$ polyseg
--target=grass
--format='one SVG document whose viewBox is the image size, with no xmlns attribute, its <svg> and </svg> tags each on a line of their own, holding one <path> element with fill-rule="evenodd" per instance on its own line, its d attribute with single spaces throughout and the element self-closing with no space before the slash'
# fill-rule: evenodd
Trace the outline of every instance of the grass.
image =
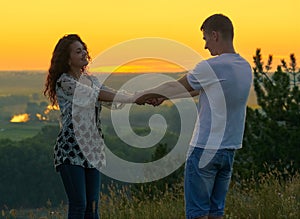
<svg viewBox="0 0 300 219">
<path fill-rule="evenodd" d="M 299 211 L 300 207 L 300 176 L 298 174 L 283 181 L 281 173 L 277 171 L 270 171 L 269 173 L 260 175 L 257 179 L 244 180 L 240 183 L 232 182 L 231 187 L 227 196 L 225 218 L 230 219 L 240 218 L 245 219 L 259 218 L 264 219 L 277 219 L 281 218 L 298 219 L 300 215 Z M 172 192 L 158 193 L 151 198 L 144 192 L 142 187 L 136 195 L 132 195 L 128 200 L 128 190 L 124 188 L 110 188 L 108 195 L 101 194 L 101 201 L 100 205 L 101 219 L 111 219 L 115 218 L 122 219 L 148 219 L 152 218 L 163 219 L 181 219 L 185 218 L 184 214 L 183 183 L 177 185 L 173 188 Z M 2 209 L 2 218 L 12 219 L 14 218 L 45 219 L 61 219 L 66 218 L 67 210 L 64 204 L 55 209 L 51 208 L 51 202 L 49 201 L 46 208 L 31 210 Z"/>
<path fill-rule="evenodd" d="M 266 174 L 259 175 L 259 178 L 255 179 L 246 180 L 239 184 L 233 182 L 227 198 L 227 209 L 226 218 L 292 218 L 300 218 L 300 176 L 298 174 L 283 181 L 283 175 L 279 171 L 273 170 Z"/>
</svg>

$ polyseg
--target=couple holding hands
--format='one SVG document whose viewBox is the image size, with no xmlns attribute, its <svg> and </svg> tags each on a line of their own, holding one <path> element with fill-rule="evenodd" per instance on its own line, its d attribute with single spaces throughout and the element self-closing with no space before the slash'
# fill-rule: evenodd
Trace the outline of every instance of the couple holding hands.
<svg viewBox="0 0 300 219">
<path fill-rule="evenodd" d="M 201 26 L 205 48 L 209 50 L 213 58 L 198 63 L 195 68 L 176 81 L 166 82 L 150 89 L 141 91 L 131 94 L 116 91 L 100 83 L 96 77 L 85 73 L 85 69 L 89 62 L 90 58 L 86 45 L 77 34 L 66 35 L 59 40 L 54 50 L 45 85 L 44 93 L 53 105 L 59 105 L 61 116 L 61 128 L 54 147 L 54 164 L 62 179 L 68 199 L 68 218 L 75 219 L 99 218 L 98 205 L 100 190 L 100 173 L 98 169 L 105 164 L 104 142 L 101 128 L 100 115 L 102 104 L 107 103 L 124 103 L 149 104 L 157 106 L 167 99 L 199 96 L 198 113 L 193 135 L 190 144 L 190 148 L 186 162 L 184 180 L 184 190 L 186 219 L 207 218 L 223 218 L 225 205 L 225 200 L 231 177 L 235 151 L 242 147 L 247 101 L 252 81 L 252 72 L 250 64 L 236 52 L 233 45 L 233 25 L 229 18 L 221 14 L 214 14 L 206 19 Z M 76 135 L 74 128 L 74 118 L 73 105 L 78 105 L 82 107 L 91 106 L 95 109 L 95 123 L 100 137 L 99 141 L 90 143 L 85 141 L 85 137 Z M 79 142 L 85 142 L 82 144 L 96 144 L 99 153 L 97 168 L 92 164 L 79 146 Z M 214 154 L 205 165 L 199 165 L 200 161 L 208 154 Z M 78 114 L 77 120 L 83 123 L 88 122 Z M 80 98 L 75 97 L 78 90 L 80 91 Z"/>
</svg>

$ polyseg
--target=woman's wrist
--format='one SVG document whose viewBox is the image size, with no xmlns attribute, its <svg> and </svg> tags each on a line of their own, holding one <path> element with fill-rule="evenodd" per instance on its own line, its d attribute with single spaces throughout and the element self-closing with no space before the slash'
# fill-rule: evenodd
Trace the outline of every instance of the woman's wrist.
<svg viewBox="0 0 300 219">
<path fill-rule="evenodd" d="M 115 96 L 113 101 L 115 102 L 126 103 L 134 103 L 135 96 L 133 94 L 123 90 L 119 91 L 118 91 Z"/>
</svg>

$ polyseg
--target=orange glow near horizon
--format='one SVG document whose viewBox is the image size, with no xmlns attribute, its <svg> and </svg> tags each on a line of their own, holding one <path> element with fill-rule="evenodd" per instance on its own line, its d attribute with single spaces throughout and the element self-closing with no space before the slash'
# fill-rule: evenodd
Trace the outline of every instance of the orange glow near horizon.
<svg viewBox="0 0 300 219">
<path fill-rule="evenodd" d="M 225 0 L 208 1 L 198 0 L 191 0 L 187 2 L 177 0 L 173 1 L 162 0 L 142 1 L 138 0 L 118 1 L 105 1 L 93 0 L 86 2 L 74 0 L 61 1 L 57 0 L 47 1 L 32 0 L 26 1 L 18 0 L 16 1 L 4 1 L 0 2 L 1 37 L 0 70 L 48 70 L 52 52 L 59 38 L 68 33 L 78 33 L 87 44 L 92 57 L 96 57 L 100 53 L 117 44 L 131 39 L 147 37 L 160 37 L 175 40 L 192 48 L 205 58 L 210 57 L 209 53 L 203 49 L 202 33 L 198 30 L 205 18 L 215 13 L 222 13 L 230 17 L 235 27 L 235 36 L 234 40 L 236 51 L 246 58 L 252 64 L 252 58 L 257 48 L 261 48 L 264 60 L 270 54 L 274 55 L 274 69 L 283 57 L 287 62 L 291 53 L 295 54 L 296 58 L 300 59 L 300 27 L 297 23 L 300 19 L 300 0 L 277 1 L 271 0 L 255 0 L 249 1 Z M 148 68 L 144 65 L 138 66 L 125 66 L 119 70 L 141 71 Z M 165 62 L 165 66 L 161 65 L 161 71 L 166 71 L 167 67 L 174 68 Z M 149 63 L 153 68 L 153 63 Z"/>
<path fill-rule="evenodd" d="M 132 61 L 125 64 L 121 66 L 102 66 L 98 68 L 97 67 L 97 72 L 116 73 L 165 73 L 182 72 L 186 71 L 185 69 L 173 63 L 168 62 L 163 60 L 149 58 L 141 59 Z"/>
</svg>

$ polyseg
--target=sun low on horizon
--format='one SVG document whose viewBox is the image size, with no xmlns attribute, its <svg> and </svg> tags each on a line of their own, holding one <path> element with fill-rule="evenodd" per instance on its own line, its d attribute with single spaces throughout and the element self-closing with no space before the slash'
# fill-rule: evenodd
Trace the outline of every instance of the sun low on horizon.
<svg viewBox="0 0 300 219">
<path fill-rule="evenodd" d="M 204 58 L 210 58 L 210 53 L 205 50 L 200 27 L 205 18 L 216 13 L 221 13 L 229 17 L 233 21 L 235 32 L 234 44 L 236 51 L 248 60 L 252 64 L 252 58 L 257 48 L 261 48 L 264 60 L 271 53 L 274 58 L 274 64 L 280 63 L 281 58 L 288 60 L 291 53 L 295 54 L 296 58 L 300 59 L 300 27 L 297 22 L 300 18 L 300 1 L 296 0 L 277 1 L 271 0 L 262 1 L 258 0 L 248 1 L 224 0 L 204 1 L 200 0 L 180 1 L 155 0 L 149 1 L 136 0 L 120 1 L 105 1 L 93 0 L 89 1 L 67 0 L 61 1 L 57 0 L 47 1 L 30 0 L 26 1 L 18 0 L 14 1 L 4 1 L 0 2 L 1 36 L 0 71 L 41 70 L 48 70 L 52 53 L 55 45 L 64 34 L 77 33 L 87 45 L 92 58 L 123 42 L 140 38 L 151 37 L 169 39 L 185 45 L 196 51 Z M 174 63 L 153 59 L 128 62 L 125 66 L 118 68 L 117 72 L 179 72 L 183 69 Z M 182 53 L 174 53 L 178 58 L 187 59 Z M 114 67 L 108 65 L 103 69 L 110 69 Z"/>
</svg>

